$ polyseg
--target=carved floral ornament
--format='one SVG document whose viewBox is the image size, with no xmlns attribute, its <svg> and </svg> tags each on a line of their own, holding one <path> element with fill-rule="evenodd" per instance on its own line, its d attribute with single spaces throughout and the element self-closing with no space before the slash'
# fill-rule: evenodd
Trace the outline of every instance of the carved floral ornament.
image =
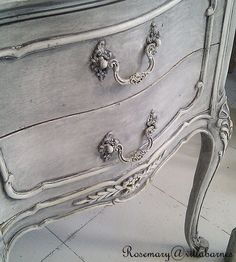
<svg viewBox="0 0 236 262">
<path fill-rule="evenodd" d="M 127 197 L 136 191 L 137 191 L 144 185 L 148 182 L 148 180 L 160 163 L 166 152 L 166 150 L 164 150 L 154 161 L 145 168 L 137 172 L 131 176 L 112 186 L 107 187 L 92 194 L 88 195 L 85 199 L 75 200 L 73 203 L 74 206 L 89 205 L 104 201 L 112 200 L 113 204 L 114 203 L 122 199 Z"/>
</svg>

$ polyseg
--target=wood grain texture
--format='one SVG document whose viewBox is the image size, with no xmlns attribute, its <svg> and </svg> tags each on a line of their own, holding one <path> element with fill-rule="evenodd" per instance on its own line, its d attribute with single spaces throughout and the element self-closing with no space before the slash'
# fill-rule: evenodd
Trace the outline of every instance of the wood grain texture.
<svg viewBox="0 0 236 262">
<path fill-rule="evenodd" d="M 61 117 L 88 111 L 100 108 L 110 104 L 118 102 L 137 93 L 156 80 L 169 70 L 179 61 L 196 50 L 202 48 L 204 44 L 206 19 L 204 14 L 207 7 L 208 1 L 204 1 L 196 8 L 194 18 L 191 14 L 190 7 L 192 5 L 191 1 L 185 1 L 166 13 L 155 19 L 162 43 L 156 55 L 156 66 L 153 72 L 145 82 L 132 88 L 128 87 L 126 88 L 119 85 L 113 79 L 112 72 L 110 72 L 104 81 L 100 82 L 89 69 L 89 59 L 97 42 L 96 40 L 84 42 L 28 56 L 16 61 L 4 61 L 0 65 L 0 69 L 2 73 L 1 82 L 0 113 L 1 120 L 0 127 L 0 137 L 32 125 Z M 147 60 L 144 54 L 144 45 L 149 32 L 150 22 L 146 24 L 123 33 L 112 36 L 106 38 L 108 48 L 112 51 L 120 62 L 121 72 L 122 76 L 128 76 L 137 71 L 141 71 L 145 69 L 147 65 Z M 182 41 L 188 37 L 189 41 Z M 12 101 L 9 105 L 8 101 Z"/>
<path fill-rule="evenodd" d="M 185 225 L 185 236 L 191 250 L 197 254 L 204 252 L 208 249 L 208 242 L 198 235 L 198 220 L 205 195 L 224 153 L 232 132 L 232 122 L 230 118 L 224 86 L 236 22 L 235 0 L 202 0 L 197 2 L 192 0 L 150 1 L 149 5 L 143 0 L 128 0 L 101 8 L 99 13 L 94 9 L 19 22 L 0 26 L 0 32 L 6 39 L 0 39 L 0 54 L 11 51 L 8 47 L 13 47 L 12 53 L 20 59 L 7 61 L 3 55 L 1 60 L 0 121 L 0 163 L 1 175 L 0 200 L 1 204 L 0 225 L 0 262 L 7 262 L 10 250 L 17 239 L 27 231 L 39 228 L 62 217 L 87 208 L 116 203 L 131 197 L 144 188 L 153 174 L 173 155 L 180 146 L 196 133 L 202 133 L 202 147 L 187 210 Z M 106 36 L 108 46 L 116 56 L 122 65 L 120 74 L 127 76 L 146 67 L 142 49 L 153 14 L 160 14 L 155 20 L 158 26 L 164 44 L 157 55 L 158 65 L 149 79 L 135 89 L 121 88 L 115 83 L 111 73 L 102 84 L 88 71 L 89 57 L 100 37 Z M 122 142 L 125 155 L 129 155 L 145 143 L 142 132 L 145 127 L 146 119 L 153 108 L 157 116 L 157 128 L 153 136 L 154 142 L 152 148 L 139 163 L 125 164 L 114 158 L 105 164 L 100 157 L 97 147 L 104 135 L 110 131 Z M 48 50 L 40 49 L 45 43 L 49 43 Z M 60 48 L 50 49 L 57 46 L 57 39 L 62 44 Z M 120 12 L 123 8 L 131 7 L 130 11 Z M 152 7 L 161 7 L 157 13 Z M 174 3 L 171 9 L 164 9 Z M 52 39 L 53 33 L 59 38 Z M 110 11 L 107 17 L 102 16 Z M 92 21 L 91 14 L 95 14 Z"/>
<path fill-rule="evenodd" d="M 74 177 L 83 176 L 79 172 L 97 167 L 102 167 L 104 164 L 99 155 L 97 147 L 103 137 L 108 131 L 112 131 L 121 141 L 124 145 L 125 154 L 128 154 L 140 147 L 144 142 L 142 133 L 144 129 L 147 116 L 152 108 L 155 110 L 158 118 L 157 127 L 155 134 L 155 144 L 160 146 L 163 140 L 185 119 L 191 116 L 192 112 L 198 112 L 206 110 L 209 106 L 210 98 L 210 89 L 206 87 L 211 86 L 213 80 L 214 64 L 216 60 L 218 47 L 216 46 L 211 51 L 210 70 L 212 77 L 207 83 L 200 98 L 196 96 L 197 92 L 195 87 L 198 80 L 201 65 L 202 55 L 201 51 L 197 52 L 181 63 L 163 79 L 139 94 L 118 104 L 89 113 L 76 116 L 69 117 L 55 121 L 30 128 L 5 138 L 0 141 L 0 146 L 2 150 L 9 172 L 14 175 L 13 188 L 18 191 L 31 190 L 42 182 L 49 181 L 52 179 L 62 179 L 72 174 L 79 174 Z M 62 183 L 63 187 L 59 191 L 55 190 L 49 194 L 60 194 L 66 190 L 73 190 L 69 186 L 67 187 Z M 169 86 L 168 92 L 172 94 L 170 98 L 165 100 L 166 86 Z M 186 68 L 191 68 L 194 74 L 190 75 L 184 73 Z M 176 105 L 170 108 L 168 104 L 170 100 L 176 100 Z M 21 203 L 17 203 L 15 209 L 21 209 Z M 132 114 L 136 107 L 139 113 L 140 114 Z M 39 198 L 34 198 L 27 203 L 32 203 Z M 120 170 L 127 165 L 118 165 Z M 40 195 L 40 199 L 46 196 L 45 193 Z M 78 186 L 82 179 L 76 179 L 80 182 L 73 186 Z M 117 165 L 115 157 L 113 164 Z M 192 111 L 188 111 L 190 107 Z"/>
<path fill-rule="evenodd" d="M 0 46 L 1 48 L 18 44 L 16 41 L 27 42 L 33 39 L 44 39 L 52 36 L 52 35 L 67 35 L 72 33 L 75 34 L 85 32 L 89 33 L 91 31 L 98 29 L 107 28 L 105 27 L 116 25 L 135 19 L 141 15 L 147 14 L 163 5 L 164 3 L 171 4 L 172 2 L 177 3 L 183 0 L 157 0 L 159 1 L 151 0 L 149 1 L 148 5 L 142 0 L 129 0 L 127 1 L 121 1 L 114 4 L 95 9 L 90 9 L 78 12 L 74 12 L 66 14 L 62 14 L 59 16 L 52 16 L 29 20 L 23 22 L 3 25 L 0 29 L 1 34 L 4 35 L 4 40 L 0 38 Z M 37 27 L 37 31 L 32 32 L 30 29 L 35 27 Z M 25 30 L 31 33 L 29 34 L 25 34 Z M 11 34 L 8 34 L 10 27 L 11 29 Z M 58 17 L 61 19 L 59 23 Z"/>
</svg>

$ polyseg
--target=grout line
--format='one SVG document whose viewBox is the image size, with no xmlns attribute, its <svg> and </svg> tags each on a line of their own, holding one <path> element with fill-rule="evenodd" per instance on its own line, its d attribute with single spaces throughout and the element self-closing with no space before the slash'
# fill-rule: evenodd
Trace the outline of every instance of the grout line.
<svg viewBox="0 0 236 262">
<path fill-rule="evenodd" d="M 72 252 L 78 257 L 81 261 L 86 262 L 84 258 L 76 253 L 66 242 L 72 239 L 75 235 L 76 234 L 91 222 L 104 211 L 106 207 L 103 207 L 101 211 L 100 211 L 93 217 L 89 220 L 82 226 L 77 230 L 70 235 L 64 242 L 63 240 L 63 244 Z"/>
<path fill-rule="evenodd" d="M 75 235 L 76 234 L 91 222 L 104 211 L 106 207 L 103 207 L 101 211 L 100 211 L 93 217 L 89 220 L 87 222 L 74 232 L 63 242 L 64 244 L 68 241 L 72 239 Z"/>
<path fill-rule="evenodd" d="M 60 247 L 60 246 L 64 245 L 72 252 L 79 258 L 84 262 L 86 261 L 81 257 L 73 250 L 64 242 L 67 240 L 64 241 L 56 235 L 53 231 L 48 228 L 47 228 L 56 238 L 62 242 L 62 244 L 58 246 Z M 55 251 L 54 249 L 53 253 Z"/>
<path fill-rule="evenodd" d="M 81 256 L 80 256 L 71 248 L 65 243 L 64 244 L 65 246 L 78 257 L 81 261 L 86 262 L 84 258 Z"/>
<path fill-rule="evenodd" d="M 166 192 L 155 185 L 151 183 L 151 185 L 157 189 L 171 198 L 176 201 L 180 204 L 184 206 L 184 207 L 188 207 L 186 205 L 175 198 L 167 193 Z"/>
<path fill-rule="evenodd" d="M 62 242 L 63 245 L 64 243 L 64 241 L 59 237 L 50 229 L 46 226 L 47 230 L 52 234 L 61 242 Z"/>
<path fill-rule="evenodd" d="M 85 262 L 84 258 L 81 256 L 80 256 L 72 249 L 65 243 L 64 244 L 70 251 L 74 253 L 74 255 L 78 257 L 81 261 Z"/>
<path fill-rule="evenodd" d="M 169 194 L 167 193 L 163 190 L 158 187 L 151 182 L 151 185 L 155 188 L 162 192 L 162 193 L 166 195 L 180 204 L 187 208 L 187 205 L 186 205 L 175 198 Z M 225 233 L 230 236 L 230 233 L 229 233 L 220 226 L 213 223 L 207 218 L 204 216 L 200 214 L 200 217 L 208 222 L 213 226 Z"/>
<path fill-rule="evenodd" d="M 45 261 L 48 257 L 52 256 L 55 251 L 60 249 L 61 246 L 63 246 L 63 243 L 59 245 L 53 250 L 44 257 L 40 262 L 41 262 Z"/>
<path fill-rule="evenodd" d="M 65 240 L 64 241 L 59 237 L 50 229 L 46 226 L 46 229 L 58 239 L 58 240 L 62 243 L 58 246 L 42 259 L 41 262 L 45 261 L 45 259 L 46 259 L 50 256 L 57 250 L 62 246 L 65 246 L 78 257 L 81 261 L 86 262 L 82 256 L 80 256 L 65 243 L 69 240 L 77 233 L 83 228 L 86 226 L 99 215 L 101 214 L 106 207 L 105 207 L 100 211 L 93 217 L 89 220 L 87 222 L 74 232 Z"/>
<path fill-rule="evenodd" d="M 48 257 L 52 256 L 56 250 L 60 250 L 61 247 L 64 246 L 67 248 L 77 256 L 75 257 L 78 257 L 81 261 L 86 262 L 83 258 L 79 256 L 72 250 L 71 249 L 71 248 L 67 247 L 69 246 L 64 244 L 64 243 L 62 243 L 58 246 L 47 255 L 39 262 L 41 262 L 45 261 Z"/>
</svg>

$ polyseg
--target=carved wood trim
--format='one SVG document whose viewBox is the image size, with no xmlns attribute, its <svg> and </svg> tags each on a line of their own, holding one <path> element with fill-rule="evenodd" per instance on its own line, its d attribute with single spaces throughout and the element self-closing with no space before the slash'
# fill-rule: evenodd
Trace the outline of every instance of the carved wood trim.
<svg viewBox="0 0 236 262">
<path fill-rule="evenodd" d="M 83 1 L 83 3 L 76 3 L 72 1 L 58 1 L 58 3 L 51 3 L 49 2 L 45 4 L 40 4 L 40 0 L 38 3 L 34 3 L 34 1 L 26 6 L 21 6 L 20 4 L 15 8 L 11 8 L 11 2 L 8 7 L 6 6 L 4 10 L 1 10 L 0 19 L 0 24 L 2 25 L 29 20 L 57 15 L 61 14 L 65 14 L 73 12 L 77 12 L 86 10 L 102 6 L 106 6 L 112 4 L 121 2 L 126 0 L 109 0 L 95 1 Z"/>
<path fill-rule="evenodd" d="M 62 196 L 58 198 L 39 203 L 31 208 L 16 215 L 1 225 L 1 230 L 4 234 L 16 224 L 20 221 L 35 214 L 41 210 L 71 200 L 72 205 L 79 208 L 67 213 L 47 218 L 38 223 L 23 227 L 15 233 L 12 236 L 6 243 L 5 253 L 7 258 L 12 247 L 16 240 L 23 234 L 29 231 L 40 228 L 50 223 L 79 211 L 98 206 L 114 204 L 128 199 L 135 194 L 141 191 L 157 170 L 161 168 L 167 160 L 173 156 L 176 151 L 194 135 L 200 132 L 205 133 L 212 137 L 211 130 L 212 129 L 200 127 L 190 132 L 178 142 L 176 146 L 166 155 L 166 150 L 170 143 L 166 143 L 162 146 L 147 160 L 140 166 L 134 170 L 133 170 L 116 181 L 109 181 L 101 184 L 70 195 Z M 199 115 L 189 120 L 182 126 L 177 134 L 175 133 L 171 140 L 176 138 L 182 131 L 185 127 L 190 125 L 197 121 L 205 120 L 208 121 L 215 121 L 217 127 L 217 121 L 209 115 L 205 114 Z M 219 111 L 219 117 L 224 110 L 225 106 L 223 102 Z M 218 164 L 222 157 L 222 152 L 219 152 Z M 221 126 L 218 131 L 221 133 Z M 144 183 L 140 183 L 142 179 Z M 223 139 L 222 142 L 224 144 Z"/>
<path fill-rule="evenodd" d="M 5 256 L 8 257 L 11 248 L 17 239 L 23 234 L 27 232 L 44 226 L 49 223 L 79 211 L 98 206 L 114 204 L 128 199 L 135 194 L 141 191 L 157 170 L 161 168 L 168 159 L 172 157 L 177 150 L 193 136 L 199 132 L 208 134 L 213 140 L 213 136 L 212 132 L 218 130 L 222 145 L 223 150 L 219 152 L 218 165 L 222 157 L 229 139 L 230 139 L 232 132 L 232 122 L 229 115 L 226 95 L 221 98 L 221 104 L 218 111 L 218 117 L 214 118 L 208 114 L 200 114 L 184 122 L 179 128 L 177 132 L 173 132 L 171 138 L 168 140 L 160 147 L 145 161 L 129 172 L 124 174 L 117 180 L 107 181 L 85 189 L 38 203 L 32 207 L 15 215 L 0 226 L 0 231 L 3 236 L 20 221 L 21 221 L 34 215 L 41 210 L 70 201 L 72 206 L 79 207 L 67 213 L 47 218 L 36 224 L 25 226 L 16 232 L 10 237 L 9 241 L 5 241 Z M 199 127 L 192 130 L 176 144 L 176 146 L 166 155 L 168 148 L 186 128 L 197 122 L 199 122 Z M 203 127 L 202 120 L 206 121 L 207 127 Z M 213 122 L 213 126 L 209 124 Z"/>
<path fill-rule="evenodd" d="M 29 209 L 17 214 L 2 224 L 2 229 L 4 233 L 8 230 L 10 226 L 18 221 L 34 214 L 38 212 L 39 210 L 63 203 L 70 200 L 78 199 L 83 196 L 102 188 L 110 187 L 115 185 L 121 181 L 123 181 L 141 170 L 146 168 L 161 155 L 162 155 L 169 145 L 174 142 L 174 141 L 181 133 L 184 129 L 190 126 L 194 123 L 201 120 L 208 120 L 212 119 L 211 115 L 202 113 L 188 120 L 181 124 L 177 130 L 174 130 L 172 134 L 169 139 L 160 146 L 148 159 L 143 162 L 139 164 L 133 169 L 127 173 L 127 172 L 116 181 L 109 181 L 103 182 L 92 187 L 91 187 L 61 196 L 42 202 L 38 203 Z M 182 139 L 178 146 L 180 146 L 188 140 Z M 197 129 L 196 132 L 192 132 L 192 136 L 198 132 L 199 132 Z"/>
<path fill-rule="evenodd" d="M 13 199 L 26 199 L 34 196 L 48 189 L 64 186 L 64 185 L 76 182 L 80 180 L 94 175 L 106 171 L 109 167 L 98 169 L 93 169 L 68 176 L 61 178 L 44 181 L 32 188 L 27 190 L 18 190 L 13 186 L 14 178 L 14 174 L 10 173 L 7 167 L 1 148 L 0 149 L 0 176 L 2 176 L 4 189 L 7 196 Z M 168 123 L 159 133 L 153 140 L 159 136 L 165 131 L 172 126 L 176 120 L 188 110 L 192 107 L 199 98 L 202 92 L 202 86 L 197 83 L 195 94 L 193 99 L 184 107 L 180 108 L 178 112 L 175 115 Z"/>
<path fill-rule="evenodd" d="M 113 34 L 119 33 L 140 25 L 151 20 L 157 16 L 167 11 L 179 3 L 184 0 L 172 0 L 164 4 L 157 8 L 134 19 L 125 21 L 114 25 L 98 29 L 92 30 L 85 32 L 76 33 L 63 35 L 61 36 L 56 36 L 48 38 L 41 40 L 34 40 L 30 42 L 19 44 L 15 46 L 0 49 L 0 59 L 18 59 L 36 52 L 47 50 L 53 48 L 59 47 L 70 44 L 77 43 L 82 41 L 94 39 L 104 37 Z"/>
<path fill-rule="evenodd" d="M 8 196 L 13 199 L 26 199 L 34 196 L 46 190 L 63 186 L 80 181 L 87 178 L 101 174 L 107 171 L 112 168 L 112 165 L 99 168 L 92 168 L 88 170 L 74 174 L 54 179 L 44 181 L 38 184 L 34 187 L 30 189 L 26 190 L 17 190 L 13 185 L 13 183 L 15 179 L 14 175 L 9 172 L 5 162 L 3 154 L 1 148 L 0 149 L 0 174 L 2 177 L 4 189 L 7 195 Z"/>
<path fill-rule="evenodd" d="M 63 179 L 56 179 L 48 181 L 43 182 L 31 189 L 27 190 L 19 191 L 13 187 L 14 176 L 8 172 L 3 156 L 0 150 L 0 170 L 3 177 L 4 188 L 7 195 L 14 199 L 26 199 L 36 195 L 42 192 L 47 189 L 65 185 L 74 182 L 81 174 L 77 174 L 69 178 L 67 177 Z M 205 37 L 205 42 L 203 52 L 203 56 L 201 72 L 199 79 L 196 85 L 196 91 L 195 95 L 193 99 L 187 106 L 180 109 L 176 114 L 162 130 L 159 135 L 160 135 L 176 121 L 181 115 L 192 107 L 194 103 L 200 96 L 204 87 L 205 81 L 205 76 L 207 72 L 207 69 L 209 61 L 209 53 L 211 44 L 213 23 L 214 22 L 213 18 L 216 6 L 217 0 L 211 0 L 209 7 L 206 11 L 207 21 Z M 167 3 L 163 8 L 163 6 L 153 11 L 155 15 L 160 8 L 163 12 L 171 8 Z M 1 49 L 0 51 L 0 59 L 1 57 Z M 168 4 L 172 3 L 177 1 L 173 1 Z M 164 8 L 164 11 L 161 9 Z M 18 49 L 21 50 L 21 47 Z"/>
<path fill-rule="evenodd" d="M 155 172 L 180 148 L 182 144 L 186 143 L 191 137 L 200 132 L 208 133 L 209 131 L 204 128 L 199 128 L 194 130 L 181 139 L 169 154 L 166 154 L 166 150 L 170 144 L 170 140 L 173 141 L 182 131 L 184 129 L 197 121 L 206 120 L 206 121 L 212 118 L 208 115 L 203 113 L 203 115 L 199 115 L 187 121 L 180 127 L 178 133 L 174 132 L 172 138 L 156 150 L 151 157 L 136 168 L 115 181 L 109 181 L 101 183 L 93 187 L 89 187 L 84 190 L 66 195 L 39 203 L 27 210 L 16 215 L 1 225 L 1 229 L 4 235 L 20 221 L 34 215 L 41 210 L 53 206 L 58 205 L 67 201 L 71 201 L 71 205 L 80 208 L 77 208 L 71 212 L 65 214 L 47 218 L 36 224 L 25 226 L 12 235 L 6 245 L 7 254 L 8 254 L 12 246 L 21 235 L 32 230 L 37 229 L 61 218 L 85 209 L 103 205 L 109 205 L 125 201 L 143 189 Z M 109 195 L 113 189 L 114 191 L 114 195 Z"/>
<path fill-rule="evenodd" d="M 217 128 L 222 144 L 223 151 L 219 152 L 218 165 L 222 157 L 229 139 L 232 133 L 232 124 L 229 113 L 226 96 L 221 98 L 221 104 L 218 113 L 218 117 L 214 118 L 208 114 L 200 114 L 184 122 L 177 131 L 173 132 L 170 139 L 168 140 L 160 147 L 146 160 L 128 173 L 126 173 L 116 180 L 107 181 L 91 187 L 86 188 L 82 190 L 38 203 L 29 209 L 21 212 L 17 214 L 5 222 L 0 227 L 3 236 L 20 221 L 24 220 L 34 215 L 41 210 L 70 201 L 72 206 L 79 207 L 70 212 L 52 217 L 47 218 L 36 224 L 25 226 L 12 235 L 6 243 L 6 248 L 5 253 L 7 257 L 12 246 L 21 235 L 31 230 L 37 229 L 61 218 L 79 211 L 89 208 L 104 205 L 114 204 L 128 199 L 142 190 L 157 170 L 161 168 L 168 159 L 172 157 L 177 150 L 193 136 L 199 132 L 208 134 L 213 139 L 214 135 L 212 134 Z M 192 130 L 176 144 L 174 148 L 167 154 L 168 147 L 173 143 L 186 127 L 189 127 L 199 121 L 199 127 Z M 207 124 L 206 127 L 200 122 L 204 120 Z M 213 126 L 209 124 L 213 122 Z"/>
<path fill-rule="evenodd" d="M 203 84 L 204 87 L 204 85 L 206 80 L 206 76 L 209 62 L 210 51 L 212 40 L 213 31 L 214 21 L 214 16 L 217 5 L 217 0 L 210 0 L 210 4 L 205 13 L 207 18 L 206 27 L 205 37 L 204 48 L 202 63 L 202 69 L 200 75 L 199 82 Z"/>
<path fill-rule="evenodd" d="M 219 128 L 219 132 L 220 138 L 222 142 L 223 146 L 223 150 L 221 154 L 222 155 L 224 154 L 229 140 L 231 138 L 233 130 L 233 123 L 230 117 L 230 113 L 227 101 L 227 97 L 225 96 L 221 98 L 220 107 L 218 113 L 218 118 L 216 123 L 216 127 Z"/>
<path fill-rule="evenodd" d="M 232 31 L 233 32 L 235 31 L 236 21 L 236 17 L 235 15 L 233 20 L 232 18 L 234 13 L 236 13 L 235 9 L 236 7 L 236 1 L 234 0 L 226 0 L 226 4 L 224 17 L 223 26 L 221 34 L 221 39 L 220 44 L 217 61 L 215 77 L 213 87 L 213 93 L 211 99 L 211 114 L 216 117 L 218 108 L 218 103 L 219 99 L 225 95 L 225 91 L 224 88 L 226 80 L 227 74 L 227 70 L 225 70 L 225 67 L 228 66 L 228 62 L 230 58 L 230 51 L 229 43 L 233 44 L 233 41 L 229 41 L 230 39 L 228 38 L 233 37 Z M 223 71 L 226 73 L 222 74 L 222 72 Z"/>
</svg>

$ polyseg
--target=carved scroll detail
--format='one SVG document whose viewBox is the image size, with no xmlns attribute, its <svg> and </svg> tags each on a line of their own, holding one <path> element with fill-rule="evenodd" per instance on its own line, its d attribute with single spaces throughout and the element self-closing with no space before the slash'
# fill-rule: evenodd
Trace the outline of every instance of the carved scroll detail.
<svg viewBox="0 0 236 262">
<path fill-rule="evenodd" d="M 229 109 L 227 102 L 227 100 L 225 100 L 221 106 L 218 113 L 218 119 L 216 123 L 216 125 L 219 129 L 220 137 L 223 144 L 223 153 L 225 152 L 228 142 L 231 137 L 233 130 L 233 122 L 231 121 Z"/>
<path fill-rule="evenodd" d="M 79 173 L 69 177 L 69 176 L 62 179 L 57 179 L 46 181 L 44 181 L 33 188 L 26 190 L 20 191 L 14 188 L 13 184 L 14 180 L 14 174 L 11 174 L 7 169 L 6 163 L 4 159 L 1 150 L 0 153 L 0 175 L 2 178 L 4 189 L 7 196 L 14 199 L 26 199 L 36 195 L 42 192 L 47 189 L 54 188 L 68 184 L 78 180 L 81 174 Z M 54 40 L 58 43 L 58 39 L 47 39 L 38 45 L 39 42 L 33 42 L 29 44 L 25 43 L 12 48 L 0 49 L 0 58 L 20 58 L 37 51 L 45 50 L 49 48 L 54 47 Z M 186 107 L 179 110 L 174 117 L 161 132 L 162 134 L 175 120 L 182 114 L 191 107 L 201 94 L 204 87 L 204 74 L 200 76 L 200 77 L 198 82 L 196 86 L 196 95 L 192 102 Z M 206 72 L 206 66 L 208 63 L 208 57 L 209 49 L 211 42 L 211 36 L 212 32 L 211 29 L 213 25 L 213 20 L 208 19 L 207 23 L 207 27 L 206 31 L 204 55 L 205 59 L 203 59 L 201 72 Z M 69 43 L 85 40 L 84 39 L 81 34 L 76 35 L 74 40 Z M 61 38 L 61 45 L 68 44 L 67 37 L 68 39 L 72 36 L 66 36 Z M 212 0 L 209 7 L 213 6 L 214 10 L 216 5 L 217 0 Z M 157 10 L 155 10 L 155 15 L 150 16 L 148 20 L 154 18 L 157 14 Z M 173 1 L 174 5 L 181 1 Z M 212 14 L 209 18 L 213 18 L 215 14 Z M 223 135 L 223 131 L 225 128 L 222 131 L 222 137 Z M 36 48 L 40 47 L 39 50 Z M 224 125 L 226 122 L 224 120 Z"/>
<path fill-rule="evenodd" d="M 191 138 L 195 134 L 204 130 L 200 129 L 191 131 L 188 135 L 182 138 L 173 149 L 169 152 L 168 147 L 182 132 L 187 127 L 196 122 L 204 120 L 207 121 L 211 118 L 209 115 L 198 115 L 185 122 L 177 131 L 173 132 L 171 138 L 164 143 L 158 150 L 154 152 L 152 156 L 144 162 L 138 165 L 132 170 L 121 175 L 121 177 L 117 180 L 106 181 L 91 187 L 64 195 L 38 203 L 26 210 L 17 214 L 2 224 L 1 226 L 3 234 L 6 234 L 16 226 L 17 227 L 19 221 L 30 219 L 40 211 L 47 208 L 67 202 L 78 208 L 74 209 L 73 211 L 47 218 L 36 224 L 30 224 L 26 226 L 14 233 L 6 244 L 8 251 L 19 237 L 19 236 L 28 231 L 44 226 L 50 222 L 55 221 L 70 214 L 77 212 L 79 210 L 83 210 L 92 207 L 103 205 L 114 204 L 123 200 L 125 200 L 132 196 L 143 188 L 152 176 L 156 170 L 157 170 L 177 151 L 180 146 Z M 111 188 L 115 188 L 114 192 L 120 191 L 119 193 L 109 196 L 107 195 Z M 99 199 L 99 195 L 104 195 L 104 199 Z M 98 193 L 100 192 L 106 192 L 104 193 Z M 94 200 L 94 202 L 89 202 Z"/>
</svg>

